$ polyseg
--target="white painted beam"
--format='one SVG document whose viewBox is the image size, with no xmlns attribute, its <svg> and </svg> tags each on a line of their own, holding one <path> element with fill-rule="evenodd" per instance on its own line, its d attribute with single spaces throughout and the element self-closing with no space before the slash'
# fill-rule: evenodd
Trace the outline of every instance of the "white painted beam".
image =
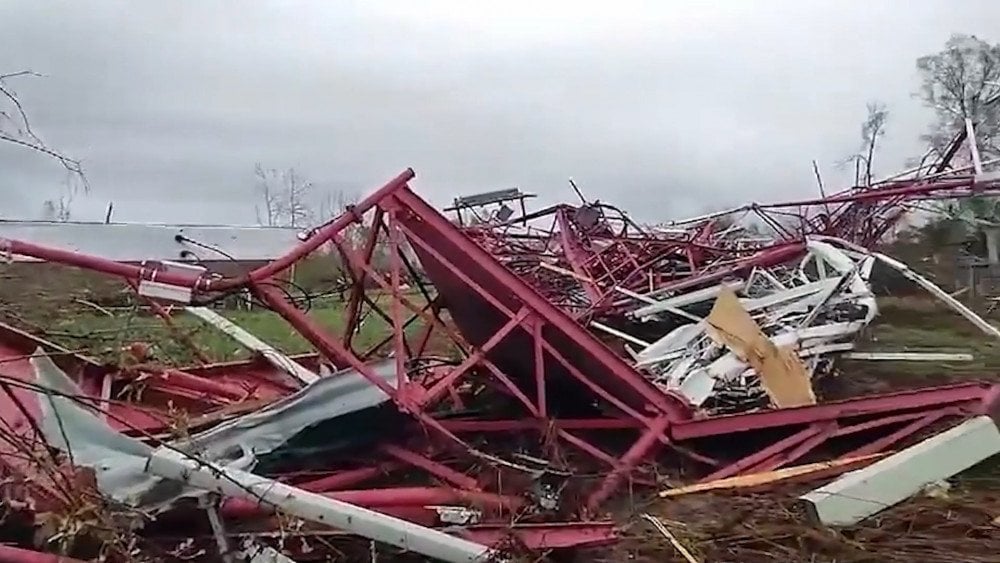
<svg viewBox="0 0 1000 563">
<path fill-rule="evenodd" d="M 965 120 L 965 124 L 967 136 L 967 141 L 969 145 L 970 155 L 973 165 L 975 173 L 978 175 L 983 173 L 983 167 L 973 124 L 971 119 L 967 117 Z"/>
<path fill-rule="evenodd" d="M 918 493 L 927 485 L 951 477 L 1000 452 L 1000 430 L 990 417 L 983 415 L 970 419 L 947 431 L 932 437 L 862 469 L 847 473 L 834 481 L 800 497 L 812 519 L 828 526 L 846 526 L 855 524 Z"/>
<path fill-rule="evenodd" d="M 842 356 L 847 359 L 870 361 L 918 361 L 941 362 L 965 362 L 974 360 L 973 354 L 969 353 L 947 353 L 925 352 L 869 352 L 855 351 L 846 353 Z"/>
<path fill-rule="evenodd" d="M 714 299 L 725 287 L 735 291 L 740 291 L 746 282 L 742 281 L 725 282 L 721 284 L 683 293 L 679 295 L 661 300 L 657 302 L 638 309 L 633 312 L 632 316 L 638 319 L 644 319 L 663 312 Z"/>
<path fill-rule="evenodd" d="M 212 310 L 204 307 L 186 307 L 185 310 L 231 337 L 246 348 L 261 355 L 272 365 L 294 377 L 304 384 L 309 384 L 318 379 L 318 375 L 307 369 L 287 356 L 233 322 Z"/>
<path fill-rule="evenodd" d="M 876 252 L 874 256 L 883 263 L 899 272 L 922 287 L 968 320 L 987 335 L 1000 339 L 1000 331 L 994 326 L 932 282 L 914 271 L 905 264 L 888 256 Z"/>
</svg>

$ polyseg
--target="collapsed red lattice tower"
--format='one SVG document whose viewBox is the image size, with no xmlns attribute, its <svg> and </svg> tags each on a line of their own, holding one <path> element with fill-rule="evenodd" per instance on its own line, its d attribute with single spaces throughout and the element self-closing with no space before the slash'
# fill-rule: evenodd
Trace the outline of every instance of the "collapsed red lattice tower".
<svg viewBox="0 0 1000 563">
<path fill-rule="evenodd" d="M 494 258 L 408 188 L 414 172 L 407 170 L 339 217 L 313 231 L 289 254 L 244 276 L 232 278 L 175 273 L 147 264 L 136 266 L 13 240 L 0 240 L 0 250 L 120 276 L 131 284 L 153 281 L 192 289 L 197 299 L 247 289 L 300 333 L 326 360 L 339 368 L 356 370 L 390 397 L 398 409 L 417 423 L 403 448 L 384 447 L 381 455 L 420 468 L 458 488 L 502 491 L 496 483 L 469 477 L 476 465 L 511 466 L 508 449 L 513 441 L 531 444 L 530 452 L 566 470 L 561 451 L 567 447 L 603 467 L 596 482 L 586 488 L 584 506 L 593 512 L 643 463 L 653 461 L 663 445 L 703 465 L 715 477 L 787 464 L 835 441 L 868 432 L 879 433 L 862 452 L 879 451 L 944 418 L 987 410 L 997 395 L 992 387 L 976 384 L 910 392 L 843 403 L 714 418 L 699 418 L 682 398 L 658 388 L 572 318 Z M 325 244 L 336 248 L 352 281 L 344 326 L 336 331 L 317 322 L 292 301 L 274 278 Z M 355 337 L 364 318 L 379 316 L 390 328 L 388 336 L 373 347 L 362 347 Z M 758 263 L 786 260 L 798 251 L 797 243 L 780 243 L 750 257 Z M 390 383 L 374 373 L 370 358 L 390 356 L 395 364 L 395 381 Z M 713 445 L 712 439 L 754 435 L 754 449 Z M 434 340 L 443 338 L 464 353 L 458 360 L 441 359 Z M 352 484 L 378 474 L 363 467 L 352 467 Z M 842 455 L 857 455 L 859 448 L 844 447 Z"/>
<path fill-rule="evenodd" d="M 666 296 L 758 268 L 769 268 L 805 255 L 806 236 L 830 236 L 870 249 L 882 240 L 919 201 L 1000 194 L 1000 180 L 995 176 L 948 172 L 911 179 L 899 179 L 849 189 L 825 197 L 764 204 L 754 203 L 659 228 L 639 225 L 616 207 L 598 202 L 579 205 L 560 204 L 495 223 L 468 226 L 463 229 L 486 250 L 525 279 L 550 300 L 580 319 L 592 315 L 616 319 L 642 303 L 636 294 L 652 297 Z M 765 237 L 739 231 L 735 237 L 728 226 L 751 223 L 770 231 Z"/>
</svg>

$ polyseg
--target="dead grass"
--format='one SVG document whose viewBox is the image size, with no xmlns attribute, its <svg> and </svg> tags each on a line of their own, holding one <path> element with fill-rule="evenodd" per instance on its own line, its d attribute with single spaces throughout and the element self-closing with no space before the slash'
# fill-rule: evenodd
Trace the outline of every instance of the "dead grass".
<svg viewBox="0 0 1000 563">
<path fill-rule="evenodd" d="M 705 562 L 748 563 L 780 561 L 791 563 L 870 563 L 924 561 L 928 563 L 975 562 L 995 561 L 996 550 L 1000 545 L 1000 530 L 991 520 L 996 517 L 997 489 L 950 490 L 944 498 L 916 497 L 889 509 L 859 525 L 835 530 L 810 523 L 796 498 L 816 484 L 804 484 L 779 488 L 767 493 L 706 493 L 656 501 L 642 510 L 656 514 L 681 543 Z M 637 563 L 681 562 L 685 561 L 663 537 L 643 522 L 633 518 L 623 531 L 623 540 L 613 548 L 588 554 L 585 560 L 599 562 L 633 561 Z"/>
</svg>

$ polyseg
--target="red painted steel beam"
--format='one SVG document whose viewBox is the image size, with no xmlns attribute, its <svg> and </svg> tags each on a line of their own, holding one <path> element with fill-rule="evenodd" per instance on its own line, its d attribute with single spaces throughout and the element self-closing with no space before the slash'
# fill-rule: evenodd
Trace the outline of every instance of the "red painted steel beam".
<svg viewBox="0 0 1000 563">
<path fill-rule="evenodd" d="M 662 392 L 566 314 L 558 309 L 467 237 L 423 200 L 404 187 L 392 195 L 400 208 L 398 214 L 410 240 L 426 272 L 447 302 L 465 301 L 469 306 L 451 308 L 450 313 L 468 340 L 475 342 L 480 334 L 492 334 L 490 326 L 470 326 L 490 322 L 490 318 L 478 311 L 493 310 L 483 297 L 478 296 L 458 280 L 457 269 L 492 293 L 495 298 L 507 301 L 509 310 L 517 310 L 516 301 L 529 308 L 536 319 L 546 324 L 544 331 L 547 341 L 564 351 L 587 377 L 610 391 L 637 410 L 644 411 L 651 406 L 674 421 L 690 417 L 691 410 L 686 401 L 675 395 Z M 546 370 L 547 377 L 552 378 L 552 371 Z M 462 265 L 449 262 L 449 257 Z M 531 349 L 531 343 L 526 341 L 527 349 Z M 466 316 L 475 311 L 475 317 Z"/>
<path fill-rule="evenodd" d="M 715 416 L 679 422 L 671 426 L 667 433 L 676 441 L 790 426 L 804 425 L 828 420 L 879 415 L 876 419 L 843 425 L 836 435 L 844 435 L 898 422 L 906 422 L 927 416 L 927 409 L 952 407 L 951 414 L 959 414 L 963 410 L 974 413 L 987 412 L 1000 402 L 1000 385 L 984 382 L 972 382 L 858 397 L 808 406 Z M 558 419 L 545 422 L 528 419 L 488 420 L 457 418 L 441 420 L 442 425 L 454 432 L 508 432 L 544 429 L 549 426 L 565 430 L 617 430 L 642 427 L 637 421 L 621 418 Z M 885 415 L 897 411 L 895 415 Z"/>
<path fill-rule="evenodd" d="M 181 370 L 161 367 L 153 365 L 143 365 L 130 368 L 134 373 L 119 373 L 116 379 L 123 380 L 131 380 L 141 377 L 145 377 L 143 381 L 163 388 L 168 390 L 173 387 L 191 391 L 197 396 L 203 396 L 212 402 L 221 402 L 225 403 L 242 400 L 248 398 L 248 391 L 244 388 L 197 376 Z"/>
<path fill-rule="evenodd" d="M 751 454 L 700 479 L 699 482 L 707 482 L 734 476 L 748 471 L 757 465 L 803 443 L 812 438 L 821 435 L 825 429 L 821 426 L 814 424 Z"/>
<path fill-rule="evenodd" d="M 548 299 L 579 316 L 615 316 L 635 305 L 635 301 L 614 296 L 617 285 L 635 291 L 659 292 L 676 291 L 714 281 L 756 266 L 771 266 L 804 255 L 804 237 L 819 234 L 843 238 L 863 246 L 871 246 L 907 213 L 907 201 L 971 196 L 983 191 L 1000 193 L 1000 182 L 976 182 L 972 175 L 890 182 L 867 188 L 854 188 L 825 198 L 764 204 L 752 204 L 714 217 L 752 212 L 776 231 L 774 240 L 764 243 L 725 238 L 712 230 L 713 215 L 691 223 L 683 232 L 648 232 L 633 223 L 604 212 L 606 206 L 557 206 L 488 227 L 465 227 L 470 237 L 532 284 Z M 552 216 L 553 220 L 547 234 L 535 235 L 510 231 Z M 587 227 L 577 224 L 576 217 L 581 209 L 595 209 L 598 224 Z M 583 303 L 563 298 L 568 288 L 576 288 L 585 294 Z M 565 274 L 554 274 L 540 268 L 541 259 L 569 271 Z M 775 254 L 772 250 L 786 244 L 795 244 L 800 251 Z M 799 225 L 786 225 L 786 218 L 798 219 Z M 521 241 L 533 241 L 533 248 Z M 683 263 L 687 271 L 677 269 Z"/>
<path fill-rule="evenodd" d="M 312 492 L 324 492 L 337 490 L 356 485 L 373 478 L 384 475 L 398 466 L 390 462 L 379 466 L 340 471 L 324 477 L 294 484 L 297 487 Z"/>
<path fill-rule="evenodd" d="M 942 410 L 933 411 L 890 434 L 873 441 L 841 457 L 843 458 L 852 457 L 860 457 L 879 452 L 892 445 L 920 431 L 934 423 L 948 416 L 957 414 L 956 409 L 940 409 Z"/>
<path fill-rule="evenodd" d="M 294 380 L 285 372 L 258 355 L 248 360 L 233 361 L 186 367 L 181 370 L 190 375 L 224 384 L 233 390 L 239 389 L 262 399 L 272 399 L 282 397 L 300 389 L 301 385 L 298 381 Z M 318 369 L 318 358 L 315 354 L 294 355 L 289 357 L 313 370 Z"/>
<path fill-rule="evenodd" d="M 971 413 L 984 413 L 1000 391 L 1000 385 L 983 382 L 969 383 L 904 391 L 807 406 L 689 420 L 672 425 L 669 430 L 670 437 L 678 441 L 711 436 L 730 434 L 847 418 L 877 415 L 899 414 L 906 410 L 937 409 L 954 406 L 963 408 Z"/>
<path fill-rule="evenodd" d="M 568 430 L 613 430 L 642 428 L 643 424 L 638 420 L 615 418 L 595 418 L 593 419 L 550 419 L 546 420 L 528 419 L 487 420 L 473 419 L 446 419 L 441 421 L 442 425 L 451 431 L 459 433 L 507 432 L 531 430 L 542 430 L 549 427 Z"/>
<path fill-rule="evenodd" d="M 656 290 L 663 293 L 679 292 L 702 285 L 706 285 L 736 274 L 757 267 L 773 267 L 804 255 L 806 251 L 805 244 L 801 242 L 779 244 L 762 250 L 750 256 L 738 259 L 724 265 L 709 267 L 702 271 L 687 277 L 679 281 L 666 284 Z"/>
<path fill-rule="evenodd" d="M 974 184 L 975 176 L 961 176 L 956 178 L 907 181 L 883 184 L 876 187 L 854 190 L 821 198 L 765 204 L 760 204 L 756 206 L 763 209 L 775 208 L 802 207 L 853 202 L 863 202 L 886 199 L 901 196 L 917 198 L 933 195 L 937 192 L 944 191 L 950 192 L 948 197 L 960 197 L 965 194 L 963 190 L 968 190 L 970 196 Z"/>
<path fill-rule="evenodd" d="M 381 447 L 383 452 L 400 461 L 421 469 L 457 487 L 467 490 L 480 490 L 479 484 L 475 479 L 432 460 L 416 452 L 392 444 L 388 444 Z"/>
<path fill-rule="evenodd" d="M 623 456 L 618 464 L 592 493 L 587 500 L 587 508 L 591 511 L 596 510 L 618 487 L 626 475 L 630 474 L 639 461 L 648 457 L 660 444 L 659 438 L 671 422 L 665 416 L 655 421 L 651 425 L 629 449 Z"/>
<path fill-rule="evenodd" d="M 748 468 L 744 473 L 757 473 L 775 470 L 786 465 L 793 463 L 817 448 L 835 435 L 838 426 L 835 422 L 820 423 L 816 425 L 818 432 L 794 447 L 776 454 Z"/>
<path fill-rule="evenodd" d="M 354 355 L 338 341 L 332 338 L 325 328 L 315 321 L 304 311 L 295 306 L 282 291 L 269 284 L 257 284 L 252 287 L 253 294 L 258 298 L 269 308 L 279 315 L 295 328 L 298 332 L 324 356 L 340 368 L 352 367 L 373 384 L 391 397 L 395 396 L 395 390 L 383 380 L 377 377 Z"/>
<path fill-rule="evenodd" d="M 416 175 L 411 169 L 407 169 L 357 204 L 349 208 L 349 212 L 310 232 L 308 238 L 284 255 L 262 267 L 238 277 L 219 277 L 197 276 L 168 272 L 160 272 L 144 265 L 138 266 L 18 240 L 0 238 L 0 252 L 32 257 L 47 261 L 81 268 L 137 281 L 152 280 L 181 287 L 188 287 L 202 291 L 223 291 L 247 286 L 253 283 L 267 280 L 288 269 L 293 264 L 318 249 L 334 235 L 353 223 L 358 222 L 359 216 L 372 208 L 387 195 L 405 186 Z"/>
</svg>

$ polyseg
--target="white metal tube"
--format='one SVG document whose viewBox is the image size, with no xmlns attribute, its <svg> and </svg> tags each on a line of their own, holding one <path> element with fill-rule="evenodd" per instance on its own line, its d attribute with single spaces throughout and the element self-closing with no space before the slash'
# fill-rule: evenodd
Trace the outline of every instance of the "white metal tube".
<svg viewBox="0 0 1000 563">
<path fill-rule="evenodd" d="M 248 349 L 262 355 L 266 360 L 277 368 L 291 375 L 302 383 L 307 385 L 317 380 L 318 375 L 307 369 L 273 347 L 233 322 L 212 310 L 205 307 L 185 307 L 186 311 L 218 329 Z"/>
<path fill-rule="evenodd" d="M 646 348 L 651 344 L 640 339 L 596 321 L 590 321 L 590 326 L 611 335 L 641 347 Z"/>
<path fill-rule="evenodd" d="M 970 154 L 972 161 L 975 173 L 980 176 L 983 172 L 983 168 L 976 140 L 974 126 L 970 118 L 965 118 L 965 124 L 967 135 L 967 141 L 969 145 Z"/>
<path fill-rule="evenodd" d="M 420 554 L 452 563 L 469 563 L 486 561 L 492 553 L 488 547 L 410 522 L 310 492 L 276 481 L 238 470 L 192 459 L 174 450 L 159 447 L 148 459 L 146 470 L 150 473 L 229 497 L 241 498 L 272 505 L 286 513 L 308 521 L 327 525 Z"/>
<path fill-rule="evenodd" d="M 918 361 L 941 362 L 965 362 L 975 360 L 973 354 L 967 353 L 944 353 L 922 352 L 850 352 L 843 355 L 848 359 L 871 361 Z"/>
<path fill-rule="evenodd" d="M 883 263 L 896 270 L 909 279 L 922 287 L 968 320 L 987 335 L 1000 339 L 1000 331 L 994 326 L 932 282 L 914 271 L 905 264 L 888 256 L 876 252 L 874 256 Z"/>
</svg>

